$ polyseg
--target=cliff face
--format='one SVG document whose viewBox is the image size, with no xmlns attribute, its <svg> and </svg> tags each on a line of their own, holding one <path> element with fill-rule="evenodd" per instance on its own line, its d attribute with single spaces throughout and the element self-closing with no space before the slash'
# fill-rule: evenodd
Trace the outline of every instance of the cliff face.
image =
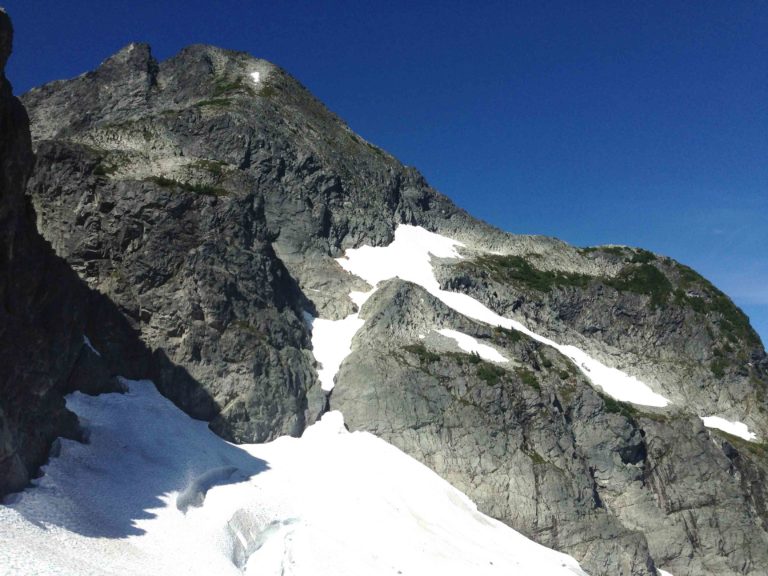
<svg viewBox="0 0 768 576">
<path fill-rule="evenodd" d="M 766 567 L 766 515 L 764 479 L 768 473 L 764 443 L 751 443 L 705 427 L 696 415 L 680 405 L 656 410 L 613 401 L 596 391 L 573 363 L 553 349 L 513 331 L 495 328 L 463 318 L 420 288 L 396 279 L 382 287 L 361 309 L 366 322 L 340 372 L 332 401 L 352 428 L 372 431 L 420 460 L 472 496 L 480 508 L 540 542 L 573 555 L 593 574 L 655 574 L 654 565 L 676 574 L 760 574 Z M 509 364 L 493 364 L 463 351 L 434 331 L 443 328 L 456 329 L 497 350 L 510 360 Z"/>
<path fill-rule="evenodd" d="M 385 282 L 359 312 L 365 323 L 338 375 L 330 404 L 342 410 L 350 427 L 374 432 L 427 464 L 472 497 L 481 509 L 541 542 L 574 555 L 593 575 L 653 575 L 658 565 L 675 574 L 760 574 L 768 570 L 767 462 L 764 443 L 744 441 L 704 427 L 699 416 L 718 415 L 747 423 L 763 439 L 768 438 L 766 352 L 744 316 L 729 299 L 692 271 L 668 259 L 642 251 L 620 248 L 577 249 L 552 238 L 507 235 L 471 218 L 430 187 L 418 173 L 357 136 L 285 72 L 265 61 L 207 46 L 192 46 L 165 62 L 155 62 L 148 47 L 134 43 L 85 76 L 44 86 L 23 96 L 31 118 L 36 160 L 27 188 L 42 235 L 94 293 L 103 295 L 149 350 L 142 362 L 114 364 L 126 354 L 113 322 L 95 322 L 87 315 L 71 334 L 81 342 L 84 322 L 93 345 L 113 363 L 109 373 L 144 370 L 165 394 L 192 415 L 210 420 L 214 431 L 237 441 L 259 441 L 299 432 L 323 407 L 304 313 L 337 320 L 357 310 L 348 292 L 371 288 L 334 261 L 351 247 L 389 245 L 399 224 L 417 225 L 463 241 L 462 259 L 432 259 L 440 288 L 465 294 L 559 342 L 575 344 L 598 359 L 640 378 L 673 402 L 667 409 L 649 409 L 614 401 L 592 385 L 584 372 L 552 347 L 519 333 L 469 319 L 415 284 L 395 279 Z M 435 331 L 457 329 L 501 351 L 511 362 L 497 365 L 466 353 Z"/>
<path fill-rule="evenodd" d="M 87 290 L 63 260 L 56 257 L 35 229 L 33 214 L 24 193 L 33 160 L 27 114 L 18 99 L 13 97 L 11 87 L 3 73 L 0 78 L 0 367 L 0 494 L 22 488 L 46 457 L 50 443 L 56 436 L 76 437 L 78 430 L 76 418 L 65 409 L 61 393 L 89 372 L 95 379 L 108 377 L 99 361 L 84 344 L 87 320 L 83 312 L 88 298 Z M 4 68 L 11 51 L 12 29 L 8 16 L 0 10 L 0 70 Z"/>
<path fill-rule="evenodd" d="M 12 95 L 11 86 L 2 73 L 0 96 L 0 495 L 23 488 L 47 458 L 50 446 L 56 437 L 81 438 L 82 432 L 76 417 L 65 408 L 63 395 L 74 390 L 95 393 L 120 389 L 116 375 L 139 378 L 158 372 L 185 371 L 171 365 L 162 353 L 152 355 L 118 309 L 106 296 L 89 288 L 67 262 L 58 256 L 36 229 L 36 214 L 24 190 L 34 164 L 27 113 L 19 100 Z M 7 13 L 0 11 L 0 63 L 4 68 L 12 45 L 12 28 Z"/>
</svg>

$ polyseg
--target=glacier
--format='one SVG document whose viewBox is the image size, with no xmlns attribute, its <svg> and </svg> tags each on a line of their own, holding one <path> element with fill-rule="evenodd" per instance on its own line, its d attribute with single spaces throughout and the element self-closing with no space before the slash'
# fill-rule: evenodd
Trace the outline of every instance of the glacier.
<svg viewBox="0 0 768 576">
<path fill-rule="evenodd" d="M 52 458 L 32 487 L 10 497 L 0 509 L 0 575 L 53 574 L 64 576 L 175 574 L 341 576 L 414 574 L 481 575 L 501 574 L 570 576 L 586 574 L 573 558 L 541 546 L 498 521 L 483 515 L 467 497 L 426 467 L 370 433 L 346 431 L 341 413 L 329 412 L 299 438 L 283 437 L 267 444 L 233 445 L 214 435 L 204 422 L 193 420 L 160 395 L 150 381 L 123 381 L 127 392 L 88 396 L 76 391 L 66 401 L 90 432 L 88 445 L 62 439 L 60 456 Z"/>
</svg>

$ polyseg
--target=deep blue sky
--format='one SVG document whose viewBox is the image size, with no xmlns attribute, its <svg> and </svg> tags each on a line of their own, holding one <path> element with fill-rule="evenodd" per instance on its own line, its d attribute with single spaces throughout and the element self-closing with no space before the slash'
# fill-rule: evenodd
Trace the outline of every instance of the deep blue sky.
<svg viewBox="0 0 768 576">
<path fill-rule="evenodd" d="M 472 213 L 508 231 L 553 235 L 578 245 L 613 243 L 640 246 L 674 257 L 699 270 L 729 294 L 748 314 L 768 344 L 768 3 L 763 1 L 523 2 L 409 2 L 287 2 L 170 0 L 161 2 L 1 0 L 14 20 L 18 36 L 8 73 L 18 93 L 49 80 L 74 76 L 90 69 L 131 40 L 149 42 L 158 58 L 164 59 L 190 43 L 209 43 L 249 52 L 285 67 L 362 135 L 422 171 L 430 182 Z"/>
</svg>

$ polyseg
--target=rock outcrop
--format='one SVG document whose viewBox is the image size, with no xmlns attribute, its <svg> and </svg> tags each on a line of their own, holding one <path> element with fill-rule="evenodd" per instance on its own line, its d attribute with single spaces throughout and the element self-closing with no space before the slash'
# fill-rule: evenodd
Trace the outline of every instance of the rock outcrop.
<svg viewBox="0 0 768 576">
<path fill-rule="evenodd" d="M 21 489 L 46 456 L 49 443 L 58 435 L 74 435 L 77 431 L 76 418 L 66 411 L 60 392 L 65 386 L 83 348 L 84 325 L 81 318 L 63 318 L 57 307 L 59 300 L 70 301 L 79 299 L 77 284 L 65 286 L 56 281 L 68 269 L 65 263 L 54 259 L 35 230 L 24 193 L 26 181 L 33 161 L 27 115 L 21 103 L 13 96 L 11 87 L 3 72 L 12 47 L 12 28 L 6 12 L 0 12 L 0 124 L 0 367 L 0 493 Z"/>
<path fill-rule="evenodd" d="M 0 496 L 23 488 L 46 460 L 51 443 L 58 436 L 77 439 L 84 437 L 82 426 L 65 406 L 63 395 L 75 390 L 93 394 L 121 389 L 117 376 L 145 378 L 155 374 L 163 381 L 167 373 L 185 375 L 190 389 L 197 390 L 197 396 L 207 398 L 206 394 L 182 367 L 174 366 L 161 350 L 154 354 L 143 344 L 123 314 L 104 294 L 90 289 L 66 261 L 59 257 L 36 229 L 36 213 L 24 191 L 34 163 L 27 113 L 3 74 L 0 89 Z M 12 27 L 7 14 L 0 10 L 0 63 L 4 69 L 12 45 Z"/>
<path fill-rule="evenodd" d="M 575 258 L 585 258 L 599 264 L 602 271 L 550 269 L 541 257 L 530 255 L 526 258 L 513 255 L 483 255 L 458 265 L 439 267 L 438 275 L 444 288 L 468 293 L 502 314 L 525 319 L 527 325 L 557 341 L 566 341 L 579 346 L 651 384 L 676 404 L 688 406 L 695 414 L 715 414 L 746 422 L 766 438 L 766 411 L 767 356 L 761 342 L 745 315 L 725 295 L 693 270 L 672 260 L 646 251 L 621 247 L 602 247 L 573 250 Z"/>
<path fill-rule="evenodd" d="M 768 564 L 763 482 L 768 472 L 764 446 L 705 429 L 698 417 L 678 407 L 653 411 L 614 401 L 596 391 L 568 359 L 558 352 L 516 332 L 476 323 L 458 315 L 420 288 L 395 279 L 382 286 L 361 310 L 366 323 L 356 337 L 352 353 L 343 364 L 331 402 L 351 427 L 370 430 L 419 459 L 474 498 L 480 508 L 540 542 L 575 556 L 591 574 L 653 575 L 659 566 L 675 574 L 760 574 Z M 512 366 L 491 363 L 456 349 L 454 343 L 435 332 L 441 328 L 455 328 L 503 352 Z"/>
<path fill-rule="evenodd" d="M 56 436 L 77 437 L 80 431 L 76 417 L 65 408 L 62 393 L 75 388 L 98 390 L 113 387 L 108 365 L 86 343 L 85 337 L 101 313 L 104 323 L 110 324 L 108 305 L 100 295 L 90 292 L 64 261 L 57 257 L 35 229 L 34 215 L 25 194 L 25 186 L 33 163 L 33 159 L 27 115 L 19 100 L 15 98 L 3 71 L 0 80 L 0 495 L 22 488 L 46 458 L 50 444 Z M 5 12 L 0 11 L 0 70 L 4 70 L 12 45 L 12 25 Z M 116 339 L 120 333 L 119 327 L 111 326 Z M 119 324 L 120 316 L 111 319 Z"/>
<path fill-rule="evenodd" d="M 41 233 L 88 287 L 112 303 L 150 352 L 146 368 L 164 394 L 225 437 L 240 441 L 263 441 L 285 433 L 298 434 L 322 407 L 305 313 L 337 320 L 357 310 L 347 294 L 368 286 L 334 262 L 349 247 L 388 245 L 398 224 L 415 224 L 465 242 L 464 259 L 433 262 L 442 288 L 462 292 L 560 342 L 574 343 L 600 360 L 642 378 L 674 402 L 667 410 L 647 410 L 613 400 L 596 390 L 576 367 L 556 350 L 513 331 L 494 328 L 463 317 L 415 285 L 394 279 L 381 287 L 359 312 L 366 321 L 339 373 L 330 403 L 343 411 L 350 427 L 373 431 L 431 467 L 472 497 L 480 508 L 540 542 L 573 554 L 592 575 L 653 575 L 660 566 L 679 576 L 706 574 L 760 574 L 768 571 L 767 459 L 765 446 L 704 428 L 698 416 L 715 414 L 745 422 L 764 439 L 768 437 L 766 352 L 745 317 L 731 301 L 694 272 L 670 260 L 643 251 L 617 247 L 578 249 L 551 238 L 509 235 L 475 220 L 434 190 L 416 171 L 359 137 L 285 72 L 264 60 L 207 46 L 193 46 L 164 62 L 155 61 L 147 45 L 132 44 L 86 75 L 36 88 L 22 98 L 30 113 L 36 160 L 27 188 Z M 512 361 L 503 367 L 466 354 L 434 330 L 456 328 L 505 352 Z M 111 326 L 95 325 L 87 330 L 98 350 L 120 357 Z"/>
</svg>

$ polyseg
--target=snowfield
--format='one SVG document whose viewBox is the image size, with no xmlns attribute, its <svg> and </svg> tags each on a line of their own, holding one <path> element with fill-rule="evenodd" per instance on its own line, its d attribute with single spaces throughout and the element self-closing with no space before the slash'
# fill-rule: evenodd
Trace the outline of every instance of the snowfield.
<svg viewBox="0 0 768 576">
<path fill-rule="evenodd" d="M 730 421 L 718 416 L 709 416 L 705 417 L 700 417 L 706 427 L 718 429 L 736 436 L 748 441 L 754 441 L 758 438 L 755 433 L 750 432 L 746 424 L 736 421 Z"/>
<path fill-rule="evenodd" d="M 33 487 L 10 497 L 0 509 L 0 573 L 4 575 L 234 575 L 355 576 L 364 575 L 585 575 L 574 559 L 534 543 L 508 527 L 478 512 L 473 503 L 432 471 L 372 434 L 346 431 L 341 413 L 329 412 L 299 439 L 285 437 L 268 444 L 235 446 L 216 437 L 203 422 L 192 420 L 159 394 L 149 381 L 124 381 L 129 392 L 92 397 L 77 393 L 68 396 L 67 406 L 78 414 L 90 433 L 89 445 L 62 439 L 60 457 L 52 459 Z"/>
<path fill-rule="evenodd" d="M 392 243 L 385 247 L 364 246 L 360 248 L 347 250 L 344 257 L 337 260 L 344 269 L 368 282 L 375 288 L 379 282 L 392 278 L 399 278 L 419 285 L 453 309 L 470 318 L 489 324 L 519 331 L 538 341 L 556 349 L 573 361 L 592 383 L 617 400 L 645 406 L 666 407 L 670 401 L 639 380 L 617 369 L 606 366 L 588 355 L 583 350 L 571 345 L 562 345 L 535 333 L 517 321 L 497 314 L 475 299 L 465 294 L 441 290 L 434 274 L 430 257 L 462 259 L 456 248 L 464 245 L 460 242 L 415 226 L 399 225 Z"/>
<path fill-rule="evenodd" d="M 450 329 L 441 329 L 436 332 L 453 340 L 463 351 L 476 354 L 481 358 L 493 362 L 504 363 L 509 360 L 494 348 L 479 342 L 474 338 L 466 334 Z"/>
<path fill-rule="evenodd" d="M 343 361 L 351 352 L 351 344 L 354 336 L 364 323 L 357 313 L 352 314 L 340 320 L 334 320 L 315 318 L 305 312 L 305 317 L 311 328 L 312 336 L 313 355 L 319 364 L 318 373 L 322 390 L 327 392 L 332 390 L 334 386 L 334 379 Z"/>
<path fill-rule="evenodd" d="M 0 508 L 0 575 L 150 575 L 154 574 L 294 576 L 463 575 L 586 576 L 574 558 L 536 544 L 509 527 L 480 513 L 470 499 L 423 465 L 369 432 L 347 432 L 340 412 L 328 412 L 300 438 L 283 437 L 268 444 L 232 445 L 213 434 L 204 422 L 193 420 L 158 393 L 151 381 L 122 381 L 127 393 L 92 396 L 76 393 L 67 396 L 67 406 L 79 416 L 89 443 L 60 440 L 54 456 L 30 489 L 8 497 Z M 600 363 L 576 347 L 560 344 L 534 333 L 515 320 L 498 315 L 468 295 L 440 290 L 430 263 L 431 256 L 457 258 L 458 242 L 413 226 L 400 226 L 390 247 L 349 250 L 339 263 L 374 286 L 370 291 L 349 294 L 359 307 L 373 294 L 378 283 L 395 276 L 416 283 L 460 313 L 486 323 L 518 330 L 568 356 L 594 384 L 618 400 L 661 407 L 669 402 L 637 379 Z M 352 340 L 364 322 L 356 313 L 337 321 L 307 317 L 323 390 L 331 390 L 340 365 L 350 353 Z M 494 362 L 509 362 L 498 350 L 454 329 L 436 330 L 462 349 Z M 704 424 L 753 440 L 745 424 L 712 416 L 702 418 Z"/>
</svg>

